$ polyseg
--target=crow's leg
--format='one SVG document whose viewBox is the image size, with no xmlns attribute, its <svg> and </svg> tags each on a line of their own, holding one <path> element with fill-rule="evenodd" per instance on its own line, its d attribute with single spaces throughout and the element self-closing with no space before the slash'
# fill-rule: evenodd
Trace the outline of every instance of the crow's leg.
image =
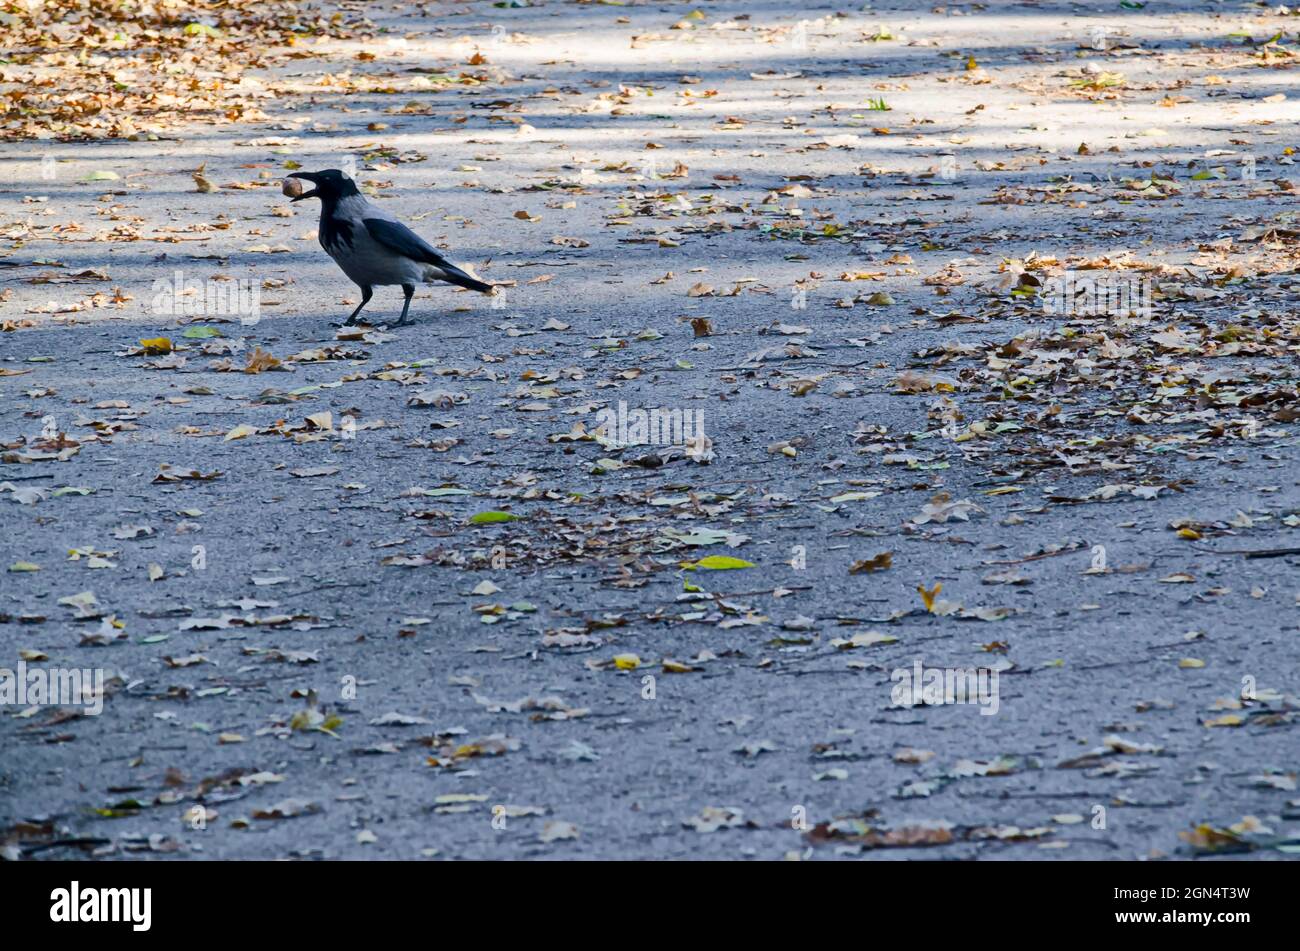
<svg viewBox="0 0 1300 951">
<path fill-rule="evenodd" d="M 362 299 L 360 303 L 351 314 L 344 322 L 344 325 L 353 325 L 362 309 L 371 299 L 373 295 L 373 288 L 370 286 L 361 287 L 362 293 Z"/>
<path fill-rule="evenodd" d="M 403 284 L 402 287 L 405 297 L 403 309 L 399 318 L 394 326 L 402 326 L 408 322 L 408 314 L 410 305 L 415 289 L 415 285 Z"/>
</svg>

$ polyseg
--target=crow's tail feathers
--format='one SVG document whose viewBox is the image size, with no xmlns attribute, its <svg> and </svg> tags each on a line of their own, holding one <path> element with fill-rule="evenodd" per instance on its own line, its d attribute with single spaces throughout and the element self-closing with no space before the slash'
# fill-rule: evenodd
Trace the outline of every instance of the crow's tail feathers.
<svg viewBox="0 0 1300 951">
<path fill-rule="evenodd" d="M 490 294 L 494 292 L 494 286 L 477 279 L 450 263 L 445 262 L 439 265 L 430 267 L 426 275 L 427 279 L 439 280 L 485 294 Z"/>
</svg>

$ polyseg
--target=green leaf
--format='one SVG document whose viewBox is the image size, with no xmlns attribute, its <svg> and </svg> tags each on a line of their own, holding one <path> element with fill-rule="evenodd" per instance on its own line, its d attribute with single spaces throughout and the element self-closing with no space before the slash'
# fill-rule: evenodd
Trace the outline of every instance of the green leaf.
<svg viewBox="0 0 1300 951">
<path fill-rule="evenodd" d="M 186 329 L 181 336 L 191 339 L 206 339 L 221 336 L 221 332 L 217 328 L 206 326 L 197 326 Z"/>
<path fill-rule="evenodd" d="M 468 521 L 472 524 L 485 524 L 506 522 L 516 520 L 520 517 L 509 512 L 490 510 L 474 514 Z"/>
</svg>

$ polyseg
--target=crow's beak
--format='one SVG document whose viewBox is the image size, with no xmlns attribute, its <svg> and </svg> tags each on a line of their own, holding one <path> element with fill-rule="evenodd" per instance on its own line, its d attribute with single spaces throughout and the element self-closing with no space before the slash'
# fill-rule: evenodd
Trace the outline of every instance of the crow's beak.
<svg viewBox="0 0 1300 951">
<path fill-rule="evenodd" d="M 293 173 L 285 177 L 301 179 L 316 184 L 317 180 L 315 173 Z M 313 189 L 291 198 L 291 202 L 295 202 L 312 197 L 317 197 L 319 193 L 317 189 Z"/>
</svg>

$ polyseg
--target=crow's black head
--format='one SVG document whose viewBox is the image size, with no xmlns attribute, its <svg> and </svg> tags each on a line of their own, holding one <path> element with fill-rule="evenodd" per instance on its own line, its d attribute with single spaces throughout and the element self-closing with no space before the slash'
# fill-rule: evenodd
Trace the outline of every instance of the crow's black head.
<svg viewBox="0 0 1300 951">
<path fill-rule="evenodd" d="M 315 197 L 321 199 L 323 203 L 333 203 L 346 196 L 358 194 L 358 190 L 353 180 L 339 169 L 328 169 L 317 172 L 296 172 L 286 177 L 306 180 L 314 184 L 315 188 L 290 199 L 294 201 Z"/>
</svg>

